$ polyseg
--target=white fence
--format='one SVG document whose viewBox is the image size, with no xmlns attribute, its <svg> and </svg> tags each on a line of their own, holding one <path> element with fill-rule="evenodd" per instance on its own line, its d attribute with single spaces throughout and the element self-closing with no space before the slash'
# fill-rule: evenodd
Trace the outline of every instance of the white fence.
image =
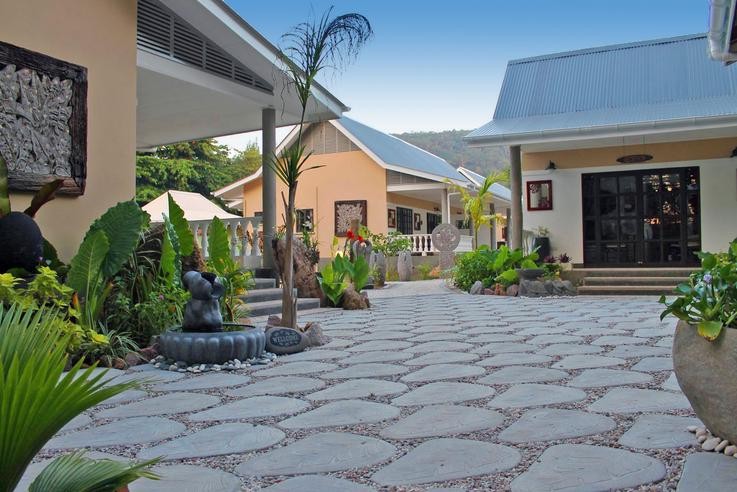
<svg viewBox="0 0 737 492">
<path fill-rule="evenodd" d="M 245 268 L 257 268 L 262 266 L 262 252 L 263 248 L 262 237 L 262 219 L 258 217 L 241 217 L 243 218 L 221 219 L 227 227 L 230 240 L 231 256 Z M 197 242 L 200 247 L 205 258 L 209 258 L 208 243 L 208 231 L 212 220 L 190 220 L 189 224 Z"/>
<path fill-rule="evenodd" d="M 411 243 L 411 252 L 414 254 L 420 254 L 423 256 L 439 252 L 434 247 L 432 243 L 432 238 L 431 234 L 413 234 L 409 235 L 403 235 L 402 237 L 410 239 Z M 462 235 L 458 246 L 456 247 L 455 252 L 465 252 L 472 251 L 472 236 L 466 235 Z"/>
</svg>

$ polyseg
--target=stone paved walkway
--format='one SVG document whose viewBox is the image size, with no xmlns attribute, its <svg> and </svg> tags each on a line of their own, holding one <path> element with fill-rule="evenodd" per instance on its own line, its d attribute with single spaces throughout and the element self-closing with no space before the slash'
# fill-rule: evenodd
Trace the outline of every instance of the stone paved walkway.
<svg viewBox="0 0 737 492">
<path fill-rule="evenodd" d="M 144 376 L 154 378 L 144 391 L 128 391 L 109 404 L 78 418 L 50 442 L 38 459 L 40 463 L 63 450 L 87 446 L 94 454 L 122 458 L 166 456 L 159 469 L 165 480 L 135 482 L 131 491 L 315 491 L 426 490 L 599 490 L 653 488 L 648 490 L 730 490 L 737 479 L 737 459 L 694 449 L 695 438 L 684 429 L 697 421 L 672 376 L 670 350 L 673 321 L 659 322 L 660 306 L 651 298 L 611 298 L 523 299 L 446 293 L 420 296 L 374 296 L 374 308 L 363 312 L 323 311 L 303 316 L 303 320 L 319 320 L 333 340 L 325 347 L 278 359 L 276 364 L 229 374 L 186 375 L 161 371 L 146 365 L 119 377 Z M 37 463 L 28 470 L 28 481 L 44 465 Z"/>
</svg>

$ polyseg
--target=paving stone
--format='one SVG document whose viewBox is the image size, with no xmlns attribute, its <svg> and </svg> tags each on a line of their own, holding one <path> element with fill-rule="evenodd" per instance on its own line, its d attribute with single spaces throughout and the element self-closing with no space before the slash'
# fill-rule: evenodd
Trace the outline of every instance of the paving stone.
<svg viewBox="0 0 737 492">
<path fill-rule="evenodd" d="M 664 336 L 672 336 L 675 330 L 675 326 L 668 326 L 670 327 L 652 328 L 644 328 L 638 329 L 633 332 L 633 336 L 637 337 L 652 338 Z"/>
<path fill-rule="evenodd" d="M 476 336 L 467 340 L 468 342 L 473 343 L 485 343 L 500 342 L 514 342 L 521 341 L 525 338 L 523 336 L 505 333 L 489 333 Z"/>
<path fill-rule="evenodd" d="M 311 374 L 319 373 L 333 370 L 338 367 L 335 364 L 311 361 L 304 361 L 302 362 L 294 362 L 285 364 L 275 367 L 252 372 L 251 375 L 259 377 L 282 376 L 294 375 Z"/>
<path fill-rule="evenodd" d="M 379 362 L 393 362 L 406 360 L 412 358 L 414 354 L 396 351 L 372 351 L 370 352 L 353 353 L 339 362 L 342 364 L 353 364 Z"/>
<path fill-rule="evenodd" d="M 101 406 L 116 405 L 140 399 L 145 397 L 149 394 L 145 391 L 141 390 L 130 389 L 122 392 L 117 395 L 107 399 L 97 406 Z"/>
<path fill-rule="evenodd" d="M 491 343 L 472 350 L 473 353 L 484 354 L 493 354 L 514 353 L 538 351 L 540 348 L 534 345 L 525 343 L 505 342 L 499 343 Z"/>
<path fill-rule="evenodd" d="M 559 326 L 541 326 L 539 327 L 535 327 L 522 329 L 515 332 L 519 335 L 524 336 L 546 335 L 553 334 L 560 334 L 565 333 L 568 331 L 565 327 Z"/>
<path fill-rule="evenodd" d="M 262 489 L 262 492 L 307 492 L 311 491 L 328 492 L 374 492 L 373 488 L 346 480 L 329 476 L 311 475 L 295 477 L 283 481 L 275 485 Z"/>
<path fill-rule="evenodd" d="M 505 353 L 486 358 L 476 363 L 478 365 L 494 367 L 504 366 L 521 365 L 542 364 L 552 361 L 551 357 L 544 355 L 537 354 Z"/>
<path fill-rule="evenodd" d="M 443 333 L 447 332 L 451 328 L 448 323 L 444 323 L 436 325 L 422 325 L 416 328 L 411 330 L 412 333 L 416 335 L 420 334 L 429 333 Z M 417 322 L 413 325 L 417 327 Z"/>
<path fill-rule="evenodd" d="M 665 391 L 631 388 L 614 388 L 601 398 L 588 407 L 591 411 L 607 413 L 623 413 L 654 412 L 683 409 L 691 409 L 688 400 L 681 394 Z"/>
<path fill-rule="evenodd" d="M 655 346 L 660 347 L 671 348 L 673 347 L 674 337 L 665 337 L 661 339 L 655 344 Z"/>
<path fill-rule="evenodd" d="M 595 346 L 584 344 L 574 344 L 563 343 L 559 344 L 551 344 L 538 351 L 538 353 L 544 355 L 559 356 L 583 354 L 590 354 L 603 352 L 604 348 L 599 346 Z"/>
<path fill-rule="evenodd" d="M 304 410 L 310 406 L 307 402 L 293 398 L 274 396 L 257 396 L 232 402 L 201 412 L 190 415 L 188 420 L 198 421 L 236 420 L 260 417 L 267 417 L 288 414 L 293 414 Z"/>
<path fill-rule="evenodd" d="M 422 408 L 413 414 L 382 430 L 380 434 L 383 438 L 400 440 L 407 439 L 455 435 L 496 428 L 504 421 L 504 416 L 497 412 L 480 408 L 454 405 L 433 405 Z"/>
<path fill-rule="evenodd" d="M 450 438 L 441 438 L 424 442 L 403 456 L 373 474 L 372 480 L 382 485 L 411 485 L 460 479 L 473 476 L 493 474 L 513 467 L 520 461 L 521 457 L 518 451 L 506 446 L 478 441 Z"/>
<path fill-rule="evenodd" d="M 626 370 L 606 369 L 589 369 L 582 372 L 567 383 L 570 386 L 581 388 L 590 388 L 625 385 L 636 384 L 644 384 L 648 383 L 652 380 L 652 376 L 638 372 Z"/>
<path fill-rule="evenodd" d="M 621 365 L 626 363 L 625 359 L 595 355 L 574 355 L 566 357 L 552 365 L 553 368 L 562 369 L 579 369 L 600 367 Z"/>
<path fill-rule="evenodd" d="M 409 406 L 426 405 L 459 402 L 482 399 L 490 397 L 496 393 L 494 389 L 487 386 L 476 384 L 452 382 L 438 382 L 426 384 L 399 397 L 393 399 L 391 403 L 398 406 Z"/>
<path fill-rule="evenodd" d="M 591 336 L 614 335 L 618 335 L 627 333 L 623 330 L 602 326 L 600 327 L 590 327 L 582 328 L 571 333 L 574 335 L 586 337 Z"/>
<path fill-rule="evenodd" d="M 501 326 L 479 326 L 465 329 L 459 333 L 467 335 L 494 334 L 501 333 L 508 333 L 514 331 L 514 327 L 508 326 L 503 325 Z"/>
<path fill-rule="evenodd" d="M 379 331 L 377 332 L 369 333 L 355 338 L 356 341 L 362 341 L 385 340 L 395 340 L 406 339 L 415 335 L 409 332 L 389 331 Z"/>
<path fill-rule="evenodd" d="M 670 355 L 672 348 L 648 346 L 628 346 L 624 345 L 616 347 L 608 352 L 607 356 L 627 358 L 636 358 L 654 356 Z"/>
<path fill-rule="evenodd" d="M 351 352 L 387 351 L 392 351 L 404 349 L 413 346 L 413 342 L 390 340 L 376 340 L 362 343 L 346 349 Z"/>
<path fill-rule="evenodd" d="M 269 447 L 285 438 L 285 434 L 281 431 L 272 427 L 242 423 L 228 423 L 209 427 L 186 436 L 174 439 L 154 447 L 145 449 L 138 453 L 137 458 L 145 460 L 161 456 L 166 460 L 173 460 L 214 456 L 243 453 Z"/>
<path fill-rule="evenodd" d="M 243 476 L 267 476 L 317 473 L 340 471 L 371 466 L 389 459 L 395 452 L 395 447 L 384 441 L 370 437 L 348 433 L 327 432 L 312 435 L 287 445 L 248 459 L 236 468 L 236 473 Z"/>
<path fill-rule="evenodd" d="M 198 393 L 175 392 L 114 407 L 99 411 L 95 414 L 95 418 L 117 418 L 126 417 L 149 416 L 167 414 L 173 414 L 196 411 L 218 404 L 221 400 L 216 396 Z"/>
<path fill-rule="evenodd" d="M 547 335 L 539 335 L 527 340 L 527 343 L 539 345 L 544 345 L 564 343 L 579 343 L 583 342 L 583 338 L 578 336 L 558 334 L 551 334 Z"/>
<path fill-rule="evenodd" d="M 131 372 L 120 375 L 108 383 L 108 385 L 126 383 L 132 381 L 139 381 L 145 384 L 155 384 L 176 381 L 184 378 L 186 374 L 172 371 L 158 369 L 157 371 L 137 372 Z"/>
<path fill-rule="evenodd" d="M 511 482 L 511 490 L 515 492 L 542 491 L 568 491 L 589 492 L 630 488 L 660 480 L 666 475 L 666 468 L 661 462 L 648 456 L 627 451 L 599 446 L 576 444 L 563 444 L 548 448 L 530 467 L 527 471 Z"/>
<path fill-rule="evenodd" d="M 250 396 L 275 395 L 312 391 L 323 388 L 326 384 L 322 380 L 299 376 L 280 376 L 261 380 L 243 387 L 230 390 L 225 393 L 229 396 L 238 397 Z"/>
<path fill-rule="evenodd" d="M 471 344 L 463 342 L 449 341 L 435 341 L 433 342 L 427 342 L 418 344 L 404 349 L 407 352 L 416 353 L 439 352 L 466 351 L 475 347 Z"/>
<path fill-rule="evenodd" d="M 697 418 L 666 415 L 651 415 L 641 415 L 635 423 L 619 440 L 620 444 L 631 448 L 654 449 L 687 447 L 696 444 L 695 436 L 686 429 L 689 426 L 702 424 Z"/>
<path fill-rule="evenodd" d="M 408 339 L 408 341 L 413 342 L 443 341 L 463 340 L 467 337 L 465 335 L 458 333 L 437 332 L 435 333 L 429 333 L 418 335 Z"/>
<path fill-rule="evenodd" d="M 97 447 L 123 445 L 130 445 L 158 441 L 175 436 L 186 430 L 185 426 L 178 422 L 161 417 L 136 417 L 116 421 L 103 425 L 73 432 L 52 438 L 46 445 L 45 449 L 55 449 L 85 447 Z"/>
<path fill-rule="evenodd" d="M 449 363 L 472 362 L 479 359 L 479 355 L 466 352 L 448 352 L 444 353 L 428 353 L 403 362 L 403 364 L 411 366 L 422 366 L 436 364 Z"/>
<path fill-rule="evenodd" d="M 29 464 L 15 489 L 16 492 L 27 492 L 31 484 L 36 478 L 54 459 L 51 458 Z M 85 457 L 93 459 L 107 459 L 124 463 L 131 461 L 125 458 L 107 453 L 93 451 L 89 452 L 85 452 Z"/>
<path fill-rule="evenodd" d="M 395 418 L 401 413 L 398 408 L 386 404 L 356 400 L 342 400 L 323 405 L 315 409 L 281 421 L 278 425 L 283 428 L 290 429 L 305 429 L 373 423 Z"/>
<path fill-rule="evenodd" d="M 478 379 L 477 382 L 485 384 L 510 384 L 532 382 L 556 381 L 568 377 L 568 373 L 558 370 L 538 367 L 518 366 L 510 366 L 500 369 L 485 377 Z"/>
<path fill-rule="evenodd" d="M 328 343 L 320 347 L 323 349 L 340 349 L 348 347 L 356 343 L 352 340 L 348 340 L 344 339 L 334 338 Z"/>
<path fill-rule="evenodd" d="M 607 346 L 614 345 L 631 345 L 642 344 L 646 342 L 646 339 L 628 336 L 618 335 L 606 335 L 596 339 L 591 343 L 595 345 Z"/>
<path fill-rule="evenodd" d="M 671 357 L 651 357 L 649 358 L 644 358 L 632 367 L 632 370 L 646 372 L 673 371 L 673 362 Z"/>
<path fill-rule="evenodd" d="M 578 401 L 586 398 L 586 393 L 578 389 L 570 388 L 556 385 L 536 384 L 531 383 L 512 386 L 506 391 L 497 396 L 489 402 L 489 406 L 493 408 L 510 408 L 527 407 Z"/>
<path fill-rule="evenodd" d="M 676 492 L 711 491 L 722 491 L 733 490 L 737 481 L 737 459 L 718 453 L 697 453 L 689 455 L 686 459 Z"/>
<path fill-rule="evenodd" d="M 409 371 L 408 367 L 391 364 L 377 363 L 367 363 L 363 364 L 356 364 L 348 367 L 323 374 L 321 377 L 325 379 L 345 379 L 371 377 L 382 377 L 403 374 Z"/>
<path fill-rule="evenodd" d="M 564 439 L 604 433 L 616 428 L 616 423 L 612 418 L 577 410 L 567 410 L 551 408 L 542 408 L 528 411 L 514 423 L 498 435 L 500 440 L 516 443 L 523 443 Z"/>
<path fill-rule="evenodd" d="M 678 383 L 675 373 L 671 373 L 670 375 L 662 385 L 661 388 L 667 390 L 672 391 L 676 391 L 680 392 L 682 391 Z"/>
<path fill-rule="evenodd" d="M 414 372 L 407 374 L 401 378 L 402 381 L 409 382 L 427 382 L 451 379 L 459 379 L 478 376 L 485 374 L 485 370 L 481 367 L 473 365 L 463 364 L 436 364 L 427 366 Z"/>
<path fill-rule="evenodd" d="M 208 468 L 201 466 L 178 464 L 176 465 L 155 467 L 153 471 L 161 476 L 161 480 L 140 479 L 129 485 L 129 492 L 241 492 L 241 484 L 239 479 L 234 475 L 218 469 Z"/>
<path fill-rule="evenodd" d="M 314 349 L 312 350 L 307 350 L 300 353 L 282 356 L 278 359 L 283 362 L 308 361 L 314 361 L 329 360 L 342 358 L 352 354 L 347 351 L 324 349 Z"/>
<path fill-rule="evenodd" d="M 212 372 L 203 375 L 192 377 L 169 383 L 161 384 L 151 387 L 155 391 L 179 391 L 220 388 L 243 385 L 249 382 L 251 378 L 247 376 L 217 372 Z"/>
<path fill-rule="evenodd" d="M 93 422 L 93 419 L 89 416 L 85 414 L 79 414 L 71 420 L 61 429 L 60 429 L 59 433 L 63 433 L 86 426 Z"/>
<path fill-rule="evenodd" d="M 359 379 L 355 380 L 350 380 L 311 394 L 306 396 L 309 400 L 316 401 L 358 398 L 363 398 L 371 396 L 384 396 L 397 394 L 405 392 L 408 388 L 405 384 L 383 380 L 369 379 Z"/>
</svg>

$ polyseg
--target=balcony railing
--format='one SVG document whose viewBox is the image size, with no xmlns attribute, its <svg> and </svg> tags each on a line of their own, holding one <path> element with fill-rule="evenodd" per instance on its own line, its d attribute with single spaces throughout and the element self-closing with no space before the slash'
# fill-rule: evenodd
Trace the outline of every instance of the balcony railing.
<svg viewBox="0 0 737 492">
<path fill-rule="evenodd" d="M 230 241 L 231 257 L 246 269 L 262 267 L 263 236 L 262 231 L 262 217 L 241 217 L 229 219 L 221 219 L 226 225 Z M 190 220 L 189 224 L 204 257 L 209 258 L 208 233 L 212 220 Z"/>
<path fill-rule="evenodd" d="M 410 234 L 401 236 L 410 239 L 411 243 L 411 252 L 414 254 L 420 254 L 423 256 L 430 254 L 438 253 L 438 250 L 433 246 L 431 234 Z M 461 235 L 460 243 L 459 244 L 454 251 L 457 252 L 465 252 L 472 251 L 472 236 L 468 235 Z"/>
</svg>

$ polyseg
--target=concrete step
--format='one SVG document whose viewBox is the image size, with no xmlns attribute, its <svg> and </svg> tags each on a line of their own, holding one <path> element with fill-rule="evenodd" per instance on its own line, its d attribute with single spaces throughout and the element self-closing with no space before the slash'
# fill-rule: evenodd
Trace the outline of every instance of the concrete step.
<svg viewBox="0 0 737 492">
<path fill-rule="evenodd" d="M 574 268 L 573 272 L 582 277 L 686 277 L 697 269 L 694 267 L 667 267 L 665 268 Z"/>
<path fill-rule="evenodd" d="M 248 304 L 259 302 L 276 300 L 280 300 L 282 297 L 283 289 L 274 287 L 272 288 L 267 288 L 255 289 L 249 290 L 247 294 L 239 297 Z"/>
<path fill-rule="evenodd" d="M 271 289 L 276 287 L 276 280 L 272 278 L 252 278 L 253 283 L 250 289 L 252 290 Z"/>
<path fill-rule="evenodd" d="M 274 314 L 280 314 L 282 309 L 282 304 L 281 300 L 272 300 L 268 301 L 249 303 L 246 305 L 249 310 L 249 316 L 251 317 L 266 316 Z M 305 298 L 303 299 L 298 299 L 298 311 L 310 309 L 315 309 L 320 307 L 320 299 Z"/>
<path fill-rule="evenodd" d="M 628 277 L 622 276 L 620 277 L 585 277 L 583 280 L 583 285 L 592 286 L 631 286 L 642 285 L 674 287 L 680 283 L 688 281 L 688 277 L 675 277 L 671 276 L 655 277 Z"/>
<path fill-rule="evenodd" d="M 651 295 L 655 296 L 664 295 L 674 295 L 673 287 L 669 287 L 660 285 L 647 285 L 625 286 L 593 285 L 582 285 L 578 287 L 578 295 Z"/>
</svg>

